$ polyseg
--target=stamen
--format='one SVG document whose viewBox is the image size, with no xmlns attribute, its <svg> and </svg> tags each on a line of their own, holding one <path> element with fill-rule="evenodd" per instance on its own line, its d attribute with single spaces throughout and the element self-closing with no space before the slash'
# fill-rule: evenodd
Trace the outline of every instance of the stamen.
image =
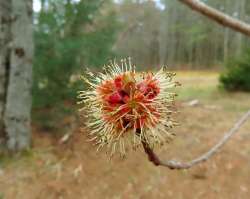
<svg viewBox="0 0 250 199">
<path fill-rule="evenodd" d="M 78 92 L 78 103 L 85 105 L 78 110 L 84 113 L 87 123 L 87 127 L 89 130 L 90 141 L 95 142 L 98 151 L 105 147 L 113 157 L 117 150 L 123 158 L 129 148 L 137 149 L 141 141 L 147 142 L 149 146 L 156 146 L 168 141 L 172 138 L 172 133 L 169 132 L 169 129 L 176 125 L 176 122 L 172 122 L 171 115 L 173 112 L 171 108 L 176 94 L 170 91 L 169 88 L 172 88 L 179 84 L 172 81 L 174 75 L 168 72 L 165 66 L 158 72 L 154 74 L 150 72 L 144 72 L 136 75 L 134 64 L 132 65 L 130 56 L 126 59 L 122 59 L 120 63 L 110 60 L 110 64 L 104 66 L 104 73 L 93 73 L 88 70 L 87 75 L 81 76 L 81 79 L 89 85 L 88 90 Z M 140 127 L 140 134 L 136 133 Z"/>
</svg>

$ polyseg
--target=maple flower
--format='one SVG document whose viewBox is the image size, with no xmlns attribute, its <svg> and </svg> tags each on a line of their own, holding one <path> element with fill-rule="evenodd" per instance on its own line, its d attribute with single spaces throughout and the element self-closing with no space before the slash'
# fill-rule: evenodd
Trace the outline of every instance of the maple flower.
<svg viewBox="0 0 250 199">
<path fill-rule="evenodd" d="M 83 110 L 87 120 L 87 126 L 90 131 L 91 140 L 96 142 L 99 146 L 98 149 L 106 146 L 112 156 L 117 151 L 124 156 L 126 152 L 130 147 L 135 148 L 140 145 L 142 141 L 147 143 L 152 148 L 156 145 L 161 145 L 172 138 L 173 134 L 169 131 L 176 123 L 172 121 L 171 116 L 174 98 L 176 94 L 171 92 L 171 88 L 178 84 L 172 81 L 174 74 L 166 71 L 164 67 L 155 73 L 150 72 L 138 73 L 135 72 L 135 66 L 132 66 L 130 59 L 122 60 L 120 64 L 114 62 L 104 67 L 104 73 L 95 74 L 91 72 L 87 72 L 82 78 L 88 85 L 88 90 L 80 91 L 78 97 L 80 99 L 79 103 L 84 103 L 83 108 L 79 111 Z"/>
</svg>

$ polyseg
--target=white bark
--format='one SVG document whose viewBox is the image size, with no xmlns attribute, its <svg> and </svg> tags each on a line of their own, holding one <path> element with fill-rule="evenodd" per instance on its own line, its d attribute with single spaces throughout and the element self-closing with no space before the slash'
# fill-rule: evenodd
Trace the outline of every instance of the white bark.
<svg viewBox="0 0 250 199">
<path fill-rule="evenodd" d="M 32 68 L 33 46 L 32 23 L 32 0 L 12 0 L 12 14 L 14 19 L 11 26 L 12 44 L 10 62 L 11 63 L 10 67 L 9 82 L 7 92 L 7 97 L 5 113 L 5 128 L 8 138 L 7 145 L 10 150 L 19 150 L 28 148 L 30 144 L 30 139 L 31 131 L 30 127 L 31 95 Z"/>
</svg>

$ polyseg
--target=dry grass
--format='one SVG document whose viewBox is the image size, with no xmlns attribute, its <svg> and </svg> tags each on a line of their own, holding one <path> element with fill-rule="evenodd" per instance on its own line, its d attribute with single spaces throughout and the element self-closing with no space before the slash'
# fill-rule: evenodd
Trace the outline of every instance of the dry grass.
<svg viewBox="0 0 250 199">
<path fill-rule="evenodd" d="M 0 199 L 50 199 L 65 198 L 69 199 L 98 198 L 116 199 L 117 198 L 132 199 L 136 198 L 147 199 L 155 198 L 192 199 L 198 198 L 209 199 L 217 198 L 230 199 L 240 198 L 245 199 L 249 198 L 250 188 L 250 122 L 248 122 L 219 153 L 208 162 L 186 171 L 174 171 L 159 167 L 155 167 L 146 160 L 146 156 L 141 152 L 130 153 L 125 160 L 114 159 L 112 162 L 108 162 L 104 154 L 96 154 L 95 147 L 86 141 L 85 135 L 80 133 L 78 129 L 74 129 L 73 138 L 66 144 L 62 145 L 58 144 L 58 140 L 53 138 L 48 134 L 41 132 L 34 127 L 34 147 L 31 152 L 18 156 L 13 159 L 5 158 L 0 160 Z M 162 157 L 169 159 L 175 158 L 186 160 L 196 156 L 205 151 L 219 139 L 225 131 L 229 129 L 236 120 L 245 110 L 250 108 L 250 95 L 244 93 L 228 94 L 217 89 L 217 73 L 191 72 L 182 72 L 177 75 L 178 80 L 184 85 L 179 89 L 180 97 L 178 120 L 182 123 L 179 127 L 175 129 L 177 136 L 173 143 L 158 151 Z M 185 102 L 194 99 L 199 99 L 198 105 L 193 107 L 185 106 Z"/>
</svg>

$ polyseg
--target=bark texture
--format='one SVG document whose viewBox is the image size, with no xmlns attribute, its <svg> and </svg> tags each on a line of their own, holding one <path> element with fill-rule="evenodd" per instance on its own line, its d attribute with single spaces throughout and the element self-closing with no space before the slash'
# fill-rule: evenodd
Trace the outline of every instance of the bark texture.
<svg viewBox="0 0 250 199">
<path fill-rule="evenodd" d="M 7 75 L 9 64 L 9 49 L 8 47 L 11 39 L 10 36 L 10 21 L 11 1 L 5 1 L 1 0 L 0 3 L 0 139 L 3 138 L 4 134 L 4 119 L 3 121 L 4 115 L 5 105 L 6 95 Z"/>
<path fill-rule="evenodd" d="M 244 22 L 234 18 L 206 5 L 206 4 L 198 0 L 178 0 L 181 2 L 187 5 L 188 6 L 192 9 L 211 19 L 224 26 L 228 27 L 248 36 L 250 36 L 250 24 L 248 24 Z"/>
<path fill-rule="evenodd" d="M 31 103 L 31 92 L 32 70 L 33 45 L 32 22 L 32 0 L 12 0 L 12 14 L 13 20 L 11 24 L 11 30 L 12 40 L 10 60 L 10 66 L 8 86 L 7 91 L 5 113 L 4 118 L 5 126 L 5 130 L 8 137 L 7 143 L 8 149 L 12 150 L 20 150 L 28 148 L 30 145 L 30 138 L 31 132 L 30 125 L 31 117 L 30 119 Z"/>
</svg>

